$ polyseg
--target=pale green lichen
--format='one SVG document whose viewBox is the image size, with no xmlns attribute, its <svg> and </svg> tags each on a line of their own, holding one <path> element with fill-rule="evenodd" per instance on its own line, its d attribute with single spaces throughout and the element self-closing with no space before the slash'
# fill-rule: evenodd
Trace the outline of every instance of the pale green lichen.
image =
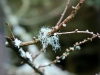
<svg viewBox="0 0 100 75">
<path fill-rule="evenodd" d="M 55 35 L 49 36 L 48 33 L 51 32 L 52 29 L 51 29 L 47 27 L 42 27 L 39 32 L 38 38 L 41 42 L 43 49 L 46 49 L 48 45 L 51 45 L 53 49 L 53 50 L 60 49 L 59 39 L 58 35 Z"/>
<path fill-rule="evenodd" d="M 80 46 L 76 46 L 75 49 L 76 50 L 80 50 L 82 48 Z"/>
</svg>

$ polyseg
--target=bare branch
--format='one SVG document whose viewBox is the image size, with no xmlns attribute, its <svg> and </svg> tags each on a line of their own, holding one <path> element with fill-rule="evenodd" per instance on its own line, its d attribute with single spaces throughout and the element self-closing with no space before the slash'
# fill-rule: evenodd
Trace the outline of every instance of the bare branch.
<svg viewBox="0 0 100 75">
<path fill-rule="evenodd" d="M 6 23 L 6 27 L 9 33 L 10 37 L 5 36 L 7 37 L 5 37 L 7 42 L 8 42 L 7 46 L 11 48 L 13 50 L 14 50 L 17 55 L 26 63 L 32 67 L 35 71 L 41 75 L 44 75 L 43 71 L 42 73 L 38 68 L 36 68 L 34 64 L 25 57 L 22 57 L 19 50 L 21 48 L 18 48 L 15 44 L 15 38 L 8 24 L 9 23 Z"/>
<path fill-rule="evenodd" d="M 56 59 L 48 64 L 40 66 L 38 67 L 42 67 L 51 66 L 53 64 L 57 63 L 57 61 L 63 58 L 63 56 L 67 57 L 68 56 L 70 52 L 75 51 L 76 46 L 78 46 L 85 43 L 89 41 L 93 41 L 91 40 L 93 39 L 100 36 L 97 32 L 97 36 L 96 34 L 90 38 L 88 38 L 82 41 L 78 42 L 77 41 L 74 45 L 74 47 L 71 47 L 74 49 L 68 48 L 67 48 L 65 53 L 64 53 L 60 56 L 56 58 Z"/>
<path fill-rule="evenodd" d="M 9 43 L 9 47 L 13 50 L 14 50 L 17 55 L 26 63 L 32 67 L 35 71 L 41 75 L 44 75 L 44 73 L 42 72 L 37 68 L 35 66 L 31 61 L 28 61 L 26 57 L 21 57 L 19 52 L 19 48 L 14 45 L 14 41 L 9 37 L 5 37 L 8 43 Z"/>
<path fill-rule="evenodd" d="M 10 28 L 8 23 L 6 21 L 5 25 L 9 35 L 12 40 L 14 40 L 15 37 L 14 36 Z"/>
<path fill-rule="evenodd" d="M 58 22 L 57 22 L 56 26 L 60 24 L 68 8 L 70 1 L 71 0 L 68 0 L 65 8 L 62 14 L 61 15 L 61 16 Z"/>
<path fill-rule="evenodd" d="M 84 2 L 86 0 L 80 0 L 80 2 L 75 6 L 77 7 L 74 7 L 72 12 L 71 13 L 61 24 L 54 27 L 51 32 L 47 33 L 50 35 L 51 35 L 57 31 L 58 30 L 62 28 L 63 27 L 63 23 L 64 24 L 71 20 L 76 13 Z M 36 43 L 40 41 L 39 39 L 35 39 L 38 41 L 33 41 L 35 40 L 27 42 L 22 42 L 20 46 L 25 46 L 30 45 Z M 69 3 L 69 2 L 68 1 L 68 3 Z"/>
<path fill-rule="evenodd" d="M 100 36 L 100 35 L 96 35 L 96 34 L 90 38 L 84 39 L 83 41 L 77 42 L 75 43 L 74 47 L 85 43 L 89 41 L 93 41 L 91 40 L 93 39 Z"/>
<path fill-rule="evenodd" d="M 70 34 L 78 33 L 87 34 L 96 35 L 92 32 L 87 31 L 89 30 L 83 31 L 78 31 L 78 29 L 77 29 L 74 31 L 67 32 L 55 33 L 57 35 Z"/>
<path fill-rule="evenodd" d="M 23 42 L 19 45 L 22 46 L 26 46 L 34 44 L 40 41 L 39 39 L 36 39 L 31 41 L 25 42 Z"/>
<path fill-rule="evenodd" d="M 69 16 L 61 23 L 60 24 L 60 25 L 54 27 L 50 33 L 48 34 L 51 35 L 53 34 L 64 26 L 62 25 L 65 24 L 71 20 L 75 15 L 76 13 L 82 5 L 83 4 L 85 0 L 80 0 L 80 2 L 76 5 L 77 6 L 73 8 L 73 10 Z"/>
<path fill-rule="evenodd" d="M 33 57 L 33 60 L 41 54 L 44 50 L 42 49 L 41 48 L 40 52 Z"/>
</svg>

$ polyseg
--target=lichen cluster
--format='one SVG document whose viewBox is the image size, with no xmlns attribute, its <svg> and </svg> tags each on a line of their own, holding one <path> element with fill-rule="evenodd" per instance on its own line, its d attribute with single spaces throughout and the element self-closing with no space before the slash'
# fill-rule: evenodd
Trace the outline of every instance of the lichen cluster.
<svg viewBox="0 0 100 75">
<path fill-rule="evenodd" d="M 51 32 L 52 29 L 51 29 L 47 27 L 42 27 L 39 32 L 38 38 L 41 42 L 42 46 L 44 50 L 46 49 L 48 45 L 51 45 L 54 51 L 55 50 L 60 49 L 59 38 L 59 37 L 60 36 L 56 35 L 49 36 L 48 33 Z"/>
</svg>

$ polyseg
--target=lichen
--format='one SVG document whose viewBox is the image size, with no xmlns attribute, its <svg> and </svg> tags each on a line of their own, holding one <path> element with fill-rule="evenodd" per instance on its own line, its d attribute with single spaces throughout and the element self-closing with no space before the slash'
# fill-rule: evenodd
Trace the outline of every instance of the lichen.
<svg viewBox="0 0 100 75">
<path fill-rule="evenodd" d="M 21 57 L 25 57 L 25 53 L 23 49 L 21 48 L 19 49 L 20 55 Z"/>
<path fill-rule="evenodd" d="M 49 36 L 48 33 L 51 32 L 52 29 L 51 29 L 47 27 L 42 27 L 39 32 L 38 38 L 41 42 L 43 49 L 46 49 L 48 45 L 51 45 L 53 49 L 53 50 L 60 49 L 59 38 L 59 37 L 60 36 L 56 35 Z"/>
<path fill-rule="evenodd" d="M 29 52 L 25 52 L 22 48 L 21 46 L 20 48 L 20 45 L 22 41 L 21 41 L 16 38 L 14 40 L 15 47 L 18 47 L 19 51 L 21 57 L 26 58 L 30 60 L 32 63 L 32 57 L 30 53 Z"/>
<path fill-rule="evenodd" d="M 32 57 L 30 53 L 28 52 L 26 52 L 26 56 L 32 63 Z"/>
<path fill-rule="evenodd" d="M 15 38 L 14 42 L 16 47 L 20 48 L 18 47 L 20 47 L 20 43 L 23 41 L 21 41 L 16 38 Z"/>
</svg>

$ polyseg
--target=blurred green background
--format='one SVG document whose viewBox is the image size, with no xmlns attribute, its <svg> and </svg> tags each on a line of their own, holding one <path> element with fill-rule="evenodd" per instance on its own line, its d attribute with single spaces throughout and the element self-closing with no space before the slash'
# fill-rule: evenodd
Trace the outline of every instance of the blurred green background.
<svg viewBox="0 0 100 75">
<path fill-rule="evenodd" d="M 21 66 L 17 64 L 19 63 L 11 60 L 16 57 L 10 58 L 12 54 L 11 53 L 13 52 L 6 51 L 6 49 L 4 45 L 4 43 L 5 40 L 3 36 L 5 36 L 7 32 L 4 26 L 4 22 L 7 21 L 11 24 L 11 27 L 14 32 L 14 26 L 16 30 L 17 22 L 19 25 L 19 27 L 23 28 L 27 34 L 33 37 L 35 36 L 37 39 L 37 36 L 41 27 L 44 26 L 51 27 L 55 26 L 59 19 L 66 5 L 67 1 L 68 0 L 4 0 L 7 3 L 2 3 L 3 0 L 1 0 L 0 1 L 0 39 L 0 46 L 1 54 L 3 53 L 6 55 L 1 55 L 0 62 L 3 58 L 5 59 L 4 62 L 8 62 L 9 61 L 16 65 L 17 66 Z M 70 54 L 65 60 L 60 60 L 62 61 L 58 64 L 55 64 L 64 70 L 74 73 L 77 75 L 94 75 L 99 72 L 100 72 L 100 40 L 99 38 L 95 38 L 91 43 L 90 41 L 86 43 L 81 45 L 81 50 L 79 51 L 75 51 L 71 53 Z M 100 33 L 100 0 L 86 0 L 82 7 L 80 9 L 75 16 L 70 22 L 68 22 L 66 27 L 61 29 L 60 32 L 67 32 L 72 31 L 76 29 L 82 30 L 83 31 L 89 29 L 87 30 L 92 31 L 95 33 Z M 70 35 L 63 35 L 59 36 L 60 40 L 61 48 L 61 52 L 59 49 L 55 54 L 55 52 L 50 49 L 52 49 L 50 45 L 50 48 L 49 46 L 46 54 L 45 52 L 45 55 L 48 59 L 53 60 L 54 60 L 56 56 L 60 56 L 64 51 L 65 53 L 65 49 L 70 47 L 77 42 L 81 41 L 87 38 L 87 37 L 91 37 L 91 35 L 81 34 L 72 34 Z M 79 1 L 80 0 L 71 0 L 69 7 L 65 15 L 63 20 L 69 15 L 72 10 L 72 8 L 71 7 L 76 5 Z M 21 33 L 19 30 L 15 31 L 15 33 L 16 37 L 20 38 L 22 37 L 18 34 Z M 39 49 L 41 49 L 41 44 L 36 44 Z M 6 8 L 5 9 L 6 4 L 10 7 Z M 7 13 L 4 13 L 4 11 L 8 11 L 8 15 Z M 24 38 L 28 38 L 29 37 L 25 37 L 23 33 Z M 17 21 L 14 19 L 17 18 Z M 6 57 L 8 57 L 9 55 L 9 58 Z M 9 18 L 10 16 L 10 20 Z M 2 41 L 3 39 L 4 41 Z M 26 39 L 25 41 L 27 41 Z"/>
</svg>

